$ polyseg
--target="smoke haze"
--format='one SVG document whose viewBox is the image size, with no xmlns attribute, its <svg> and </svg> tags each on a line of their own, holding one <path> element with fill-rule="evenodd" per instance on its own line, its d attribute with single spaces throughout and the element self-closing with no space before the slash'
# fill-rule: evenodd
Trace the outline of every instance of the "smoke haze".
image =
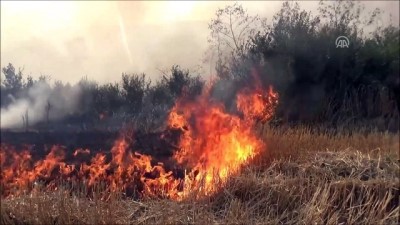
<svg viewBox="0 0 400 225">
<path fill-rule="evenodd" d="M 12 128 L 23 127 L 23 121 L 26 121 L 26 112 L 28 115 L 28 124 L 34 124 L 41 121 L 45 121 L 46 117 L 46 108 L 49 103 L 51 108 L 50 107 L 49 119 L 53 120 L 62 118 L 71 112 L 74 112 L 77 108 L 77 101 L 81 93 L 81 89 L 79 85 L 75 85 L 68 89 L 62 89 L 60 90 L 52 89 L 49 85 L 44 82 L 37 82 L 28 90 L 27 97 L 15 99 L 14 96 L 8 95 L 9 98 L 13 99 L 12 104 L 5 108 L 1 108 L 1 128 Z"/>
<path fill-rule="evenodd" d="M 205 75 L 209 74 L 210 65 L 201 65 L 205 55 L 208 46 L 207 39 L 209 34 L 208 25 L 218 8 L 222 8 L 233 2 L 175 2 L 171 1 L 157 2 L 126 1 L 122 2 L 81 2 L 77 1 L 43 2 L 21 2 L 1 1 L 1 68 L 10 63 L 25 68 L 25 73 L 30 74 L 35 78 L 43 74 L 52 76 L 52 80 L 61 80 L 65 82 L 77 82 L 81 77 L 86 76 L 101 83 L 118 80 L 122 72 L 135 73 L 145 72 L 152 78 L 156 78 L 159 69 L 170 68 L 175 63 L 185 68 L 192 69 L 203 66 Z M 282 3 L 278 1 L 269 1 L 263 2 L 242 2 L 243 7 L 247 9 L 250 15 L 258 14 L 271 20 L 273 14 L 278 11 Z M 368 1 L 364 3 L 368 11 L 378 6 L 386 12 L 382 23 L 388 23 L 390 12 L 394 22 L 398 23 L 398 9 L 399 3 L 395 1 L 379 2 Z M 301 7 L 311 11 L 316 10 L 319 2 L 313 1 L 300 2 Z"/>
<path fill-rule="evenodd" d="M 158 2 L 125 1 L 121 2 L 81 2 L 75 1 L 43 2 L 1 1 L 1 68 L 11 63 L 18 67 L 24 67 L 24 75 L 31 75 L 35 80 L 41 75 L 51 76 L 51 81 L 60 80 L 64 82 L 76 83 L 83 77 L 102 83 L 112 82 L 120 79 L 122 73 L 146 73 L 151 80 L 156 80 L 161 74 L 159 70 L 169 69 L 173 65 L 179 65 L 192 71 L 199 68 L 202 75 L 207 76 L 213 73 L 213 60 L 209 60 L 206 65 L 202 61 L 213 57 L 207 51 L 209 46 L 207 39 L 210 33 L 208 26 L 217 9 L 233 4 L 233 2 L 176 2 L 172 1 Z M 49 101 L 52 107 L 50 119 L 58 119 L 77 109 L 76 99 L 79 99 L 80 93 L 79 85 L 73 85 L 71 89 L 56 95 L 47 84 L 37 82 L 29 91 L 26 98 L 8 97 L 15 100 L 9 107 L 1 109 L 1 128 L 8 128 L 22 126 L 22 119 L 28 108 L 29 122 L 33 123 L 44 120 L 46 115 L 45 109 Z M 363 2 L 368 12 L 378 7 L 385 12 L 377 25 L 386 25 L 391 21 L 398 26 L 399 15 L 398 11 L 399 1 L 369 1 Z M 257 2 L 240 2 L 250 15 L 258 15 L 271 21 L 272 17 L 281 8 L 282 2 L 276 1 Z M 232 84 L 226 83 L 216 89 L 216 95 L 226 99 L 231 99 Z M 318 9 L 318 1 L 299 2 L 301 8 L 312 12 Z"/>
</svg>

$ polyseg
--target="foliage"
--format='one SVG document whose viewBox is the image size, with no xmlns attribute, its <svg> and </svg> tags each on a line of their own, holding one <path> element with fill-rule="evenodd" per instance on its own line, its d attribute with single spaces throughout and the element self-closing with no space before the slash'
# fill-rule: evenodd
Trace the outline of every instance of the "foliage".
<svg viewBox="0 0 400 225">
<path fill-rule="evenodd" d="M 232 64 L 238 61 L 246 53 L 247 43 L 252 36 L 260 29 L 265 21 L 258 16 L 251 16 L 239 3 L 234 3 L 233 5 L 229 5 L 222 9 L 218 9 L 215 14 L 216 18 L 211 20 L 209 24 L 210 33 L 210 37 L 208 40 L 212 51 L 216 51 L 217 57 L 216 71 L 219 78 L 224 79 L 232 78 L 236 74 L 231 74 L 238 70 L 232 70 Z"/>
<path fill-rule="evenodd" d="M 398 76 L 399 49 L 398 34 L 399 29 L 391 26 L 385 28 L 377 27 L 374 35 L 364 36 L 363 28 L 374 23 L 375 19 L 379 16 L 379 10 L 375 10 L 368 19 L 362 22 L 361 15 L 363 7 L 351 1 L 338 1 L 336 2 L 321 2 L 318 15 L 314 17 L 311 12 L 301 10 L 298 4 L 283 3 L 281 10 L 274 17 L 272 25 L 267 28 L 264 33 L 259 33 L 252 38 L 248 56 L 253 62 L 251 66 L 257 68 L 262 80 L 266 83 L 273 84 L 281 94 L 280 115 L 290 121 L 316 122 L 329 121 L 335 124 L 354 117 L 359 119 L 398 115 L 393 103 L 396 99 L 400 98 L 398 90 L 399 83 Z M 336 48 L 335 41 L 338 36 L 347 36 L 350 41 L 350 47 L 344 49 Z"/>
<path fill-rule="evenodd" d="M 122 74 L 121 81 L 113 84 L 109 83 L 100 85 L 96 82 L 90 80 L 86 77 L 80 80 L 77 84 L 73 85 L 68 84 L 64 85 L 61 81 L 56 81 L 50 86 L 50 76 L 40 76 L 37 81 L 29 75 L 24 83 L 22 71 L 16 74 L 12 64 L 2 70 L 7 74 L 7 79 L 1 87 L 2 97 L 1 108 L 6 109 L 16 101 L 21 100 L 28 101 L 31 106 L 38 102 L 44 103 L 38 106 L 43 108 L 38 111 L 46 113 L 46 118 L 53 118 L 53 122 L 63 122 L 67 125 L 76 124 L 82 129 L 86 129 L 99 125 L 99 121 L 107 121 L 112 120 L 111 124 L 116 124 L 119 128 L 123 123 L 132 122 L 139 127 L 143 127 L 141 123 L 152 123 L 152 127 L 160 126 L 159 121 L 165 116 L 174 103 L 176 99 L 184 95 L 186 96 L 193 97 L 200 94 L 204 83 L 199 76 L 195 76 L 177 66 L 173 66 L 169 74 L 164 73 L 163 78 L 152 85 L 151 80 L 144 74 Z M 68 110 L 68 112 L 62 112 L 68 116 L 61 119 L 54 120 L 56 112 Z M 157 122 L 153 123 L 154 117 L 157 118 Z"/>
<path fill-rule="evenodd" d="M 267 25 L 265 17 L 250 15 L 240 4 L 235 3 L 218 10 L 209 25 L 210 33 L 209 42 L 212 50 L 217 51 L 218 57 L 216 68 L 218 77 L 212 90 L 213 97 L 223 101 L 229 110 L 235 107 L 234 98 L 238 89 L 254 83 L 264 86 L 273 85 L 280 95 L 280 102 L 276 117 L 290 123 L 329 123 L 334 126 L 372 121 L 383 117 L 387 126 L 394 121 L 398 124 L 400 107 L 399 50 L 399 28 L 391 25 L 385 27 L 376 26 L 376 22 L 382 12 L 378 9 L 371 12 L 365 18 L 366 13 L 362 4 L 357 2 L 340 0 L 332 2 L 320 2 L 318 11 L 313 13 L 302 9 L 296 2 L 284 2 L 281 8 Z M 162 118 L 173 105 L 176 99 L 182 96 L 194 97 L 201 93 L 205 80 L 174 64 L 170 70 L 161 74 L 159 79 L 152 82 L 145 74 L 123 74 L 120 82 L 100 85 L 85 78 L 75 85 L 65 84 L 55 80 L 49 96 L 50 111 L 57 109 L 57 103 L 75 106 L 67 113 L 78 117 L 80 122 L 89 120 L 93 124 L 101 118 L 110 117 L 126 122 L 134 120 L 145 121 Z M 50 87 L 50 77 L 43 76 L 35 81 L 30 75 L 24 81 L 22 70 L 16 71 L 14 65 L 10 64 L 1 70 L 5 76 L 1 86 L 1 108 L 6 108 L 18 99 L 27 98 L 33 103 L 35 96 L 30 96 L 29 91 L 39 84 Z M 336 48 L 335 41 L 338 36 L 347 36 L 351 42 L 349 48 Z M 63 97 L 66 93 L 76 93 L 74 100 Z M 371 33 L 365 34 L 364 29 L 375 26 Z"/>
<path fill-rule="evenodd" d="M 2 83 L 6 89 L 9 89 L 12 93 L 20 91 L 23 87 L 24 86 L 22 78 L 22 71 L 20 68 L 17 74 L 14 67 L 10 62 L 7 67 L 3 68 L 2 71 L 5 77 L 5 79 Z"/>
</svg>

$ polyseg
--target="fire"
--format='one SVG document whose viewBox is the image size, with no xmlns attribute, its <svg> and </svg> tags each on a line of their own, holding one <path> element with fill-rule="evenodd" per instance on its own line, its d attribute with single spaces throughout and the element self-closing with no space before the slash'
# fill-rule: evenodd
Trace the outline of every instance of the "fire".
<svg viewBox="0 0 400 225">
<path fill-rule="evenodd" d="M 258 87 L 255 92 L 252 93 L 249 89 L 245 89 L 240 92 L 237 97 L 237 106 L 244 114 L 247 119 L 253 119 L 261 121 L 263 123 L 271 119 L 274 114 L 275 109 L 278 103 L 278 94 L 274 91 L 272 86 L 270 86 L 268 92 L 264 93 L 262 89 Z"/>
<path fill-rule="evenodd" d="M 73 155 L 76 157 L 78 154 L 90 154 L 90 150 L 88 149 L 78 149 L 76 150 L 75 151 Z"/>
<path fill-rule="evenodd" d="M 150 156 L 141 154 L 133 150 L 128 139 L 122 137 L 116 140 L 109 154 L 105 152 L 99 152 L 95 154 L 88 149 L 78 149 L 73 152 L 68 152 L 61 146 L 53 146 L 43 160 L 36 160 L 28 149 L 19 152 L 11 146 L 2 143 L 0 151 L 1 161 L 1 196 L 15 195 L 23 191 L 32 191 L 32 184 L 38 181 L 44 182 L 47 189 L 56 189 L 59 182 L 82 183 L 92 190 L 98 183 L 105 183 L 109 192 L 121 192 L 140 197 L 164 197 L 179 200 L 195 193 L 197 197 L 213 194 L 224 184 L 230 176 L 239 172 L 242 166 L 259 153 L 263 148 L 264 144 L 253 131 L 254 125 L 260 121 L 265 122 L 272 117 L 278 101 L 278 94 L 270 87 L 268 92 L 258 88 L 254 91 L 247 89 L 242 90 L 237 96 L 237 108 L 243 115 L 230 114 L 222 104 L 212 101 L 209 87 L 196 100 L 179 99 L 168 115 L 167 128 L 181 130 L 178 147 L 173 156 L 177 167 L 185 171 L 184 178 L 178 176 L 161 162 L 157 162 Z M 91 159 L 86 162 L 79 161 L 83 156 Z"/>
<path fill-rule="evenodd" d="M 221 104 L 211 102 L 207 92 L 196 101 L 192 102 L 179 101 L 175 106 L 171 112 L 169 119 L 170 126 L 175 127 L 187 127 L 186 131 L 181 139 L 180 146 L 180 151 L 176 152 L 174 156 L 177 162 L 187 167 L 192 168 L 192 172 L 191 176 L 195 178 L 195 182 L 203 179 L 202 184 L 198 186 L 204 194 L 209 194 L 215 191 L 214 181 L 218 180 L 223 183 L 228 177 L 231 174 L 237 173 L 241 166 L 248 160 L 258 154 L 263 144 L 252 132 L 253 121 L 249 121 L 241 120 L 238 116 L 228 114 Z"/>
</svg>

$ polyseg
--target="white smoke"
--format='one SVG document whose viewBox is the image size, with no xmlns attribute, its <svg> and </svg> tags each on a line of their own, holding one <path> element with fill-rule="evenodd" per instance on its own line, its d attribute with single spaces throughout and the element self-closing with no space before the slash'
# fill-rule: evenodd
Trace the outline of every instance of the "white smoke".
<svg viewBox="0 0 400 225">
<path fill-rule="evenodd" d="M 7 96 L 11 99 L 12 103 L 6 107 L 1 109 L 1 128 L 20 128 L 24 126 L 23 122 L 27 120 L 26 116 L 27 114 L 29 125 L 33 125 L 46 119 L 48 105 L 50 105 L 49 116 L 49 120 L 53 121 L 62 118 L 68 114 L 73 112 L 77 107 L 77 104 L 81 94 L 81 89 L 78 85 L 68 88 L 57 89 L 51 88 L 46 82 L 36 82 L 32 87 L 28 89 L 28 92 L 25 98 L 16 98 L 11 95 Z"/>
</svg>

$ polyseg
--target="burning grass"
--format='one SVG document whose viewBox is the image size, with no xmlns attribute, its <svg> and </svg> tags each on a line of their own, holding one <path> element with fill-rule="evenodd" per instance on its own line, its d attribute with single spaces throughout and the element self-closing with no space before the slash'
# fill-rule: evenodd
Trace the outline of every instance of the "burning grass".
<svg viewBox="0 0 400 225">
<path fill-rule="evenodd" d="M 262 136 L 268 144 L 268 150 L 256 157 L 250 165 L 244 166 L 238 174 L 229 177 L 224 185 L 211 195 L 201 199 L 191 195 L 179 202 L 173 199 L 145 198 L 138 200 L 127 198 L 116 192 L 104 199 L 100 187 L 90 194 L 86 188 L 76 188 L 71 193 L 66 185 L 50 192 L 37 187 L 37 191 L 24 194 L 11 198 L 3 198 L 1 202 L 1 224 L 8 224 L 282 224 L 397 224 L 399 220 L 399 184 L 400 170 L 398 134 L 382 133 L 365 134 L 361 132 L 350 135 L 344 133 L 334 134 L 327 132 L 316 132 L 307 128 L 291 128 L 287 129 L 267 129 Z M 213 183 L 217 188 L 219 183 Z"/>
<path fill-rule="evenodd" d="M 38 156 L 28 149 L 21 151 L 7 144 L 1 145 L 1 222 L 5 224 L 204 224 L 284 224 L 393 223 L 399 218 L 399 175 L 398 134 L 355 132 L 333 132 L 302 128 L 272 128 L 262 124 L 272 118 L 278 102 L 278 95 L 271 86 L 268 91 L 258 86 L 252 89 L 244 89 L 237 94 L 237 111 L 230 111 L 210 97 L 210 88 L 206 88 L 202 94 L 195 99 L 180 98 L 169 113 L 166 123 L 166 133 L 161 133 L 159 139 L 165 139 L 169 131 L 178 131 L 172 156 L 161 162 L 151 156 L 137 152 L 131 146 L 137 139 L 128 134 L 116 140 L 109 152 L 95 152 L 85 149 L 68 151 L 60 146 L 52 146 L 45 156 Z"/>
<path fill-rule="evenodd" d="M 31 150 L 25 149 L 17 149 L 5 143 L 1 145 L 1 196 L 19 196 L 23 192 L 32 191 L 32 184 L 43 181 L 46 189 L 55 190 L 59 187 L 58 181 L 66 181 L 73 184 L 82 184 L 90 189 L 100 182 L 105 182 L 108 192 L 120 192 L 130 193 L 129 197 L 136 196 L 140 198 L 152 196 L 157 197 L 165 197 L 179 201 L 195 194 L 197 199 L 210 195 L 218 191 L 220 185 L 215 185 L 216 181 L 223 186 L 229 177 L 238 173 L 241 166 L 246 164 L 249 160 L 260 154 L 266 144 L 254 133 L 254 128 L 258 121 L 267 121 L 272 117 L 278 102 L 278 94 L 270 87 L 268 92 L 259 87 L 237 95 L 237 113 L 226 110 L 223 104 L 215 101 L 210 95 L 212 82 L 195 100 L 182 96 L 171 110 L 166 123 L 166 130 L 176 129 L 181 131 L 178 139 L 176 148 L 170 161 L 174 161 L 174 169 L 167 168 L 163 162 L 155 162 L 152 156 L 139 153 L 130 145 L 138 140 L 125 135 L 116 140 L 109 153 L 100 152 L 88 158 L 90 162 L 84 161 L 81 153 L 90 154 L 90 150 L 77 150 L 68 158 L 69 152 L 60 146 L 52 146 L 44 158 L 35 159 Z M 184 172 L 182 177 L 173 170 Z M 158 138 L 163 139 L 165 132 Z M 111 152 L 111 158 L 107 157 Z"/>
</svg>

